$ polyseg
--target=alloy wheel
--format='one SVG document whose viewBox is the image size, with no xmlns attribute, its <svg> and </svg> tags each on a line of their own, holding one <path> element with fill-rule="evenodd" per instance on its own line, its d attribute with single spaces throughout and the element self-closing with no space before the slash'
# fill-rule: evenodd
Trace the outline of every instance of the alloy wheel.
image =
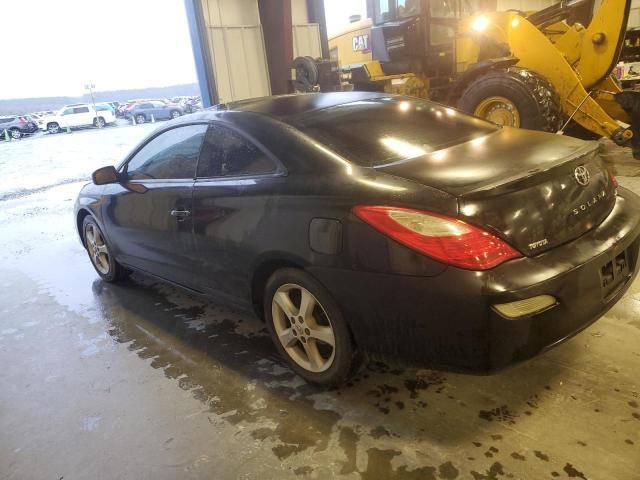
<svg viewBox="0 0 640 480">
<path fill-rule="evenodd" d="M 105 242 L 101 232 L 98 227 L 91 223 L 86 225 L 85 234 L 87 249 L 92 262 L 98 272 L 104 275 L 108 274 L 110 270 L 110 262 L 109 253 Z"/>
<path fill-rule="evenodd" d="M 146 119 L 144 115 L 140 114 L 138 115 L 136 115 L 135 118 L 137 124 L 141 124 L 145 123 Z"/>
<path fill-rule="evenodd" d="M 272 316 L 276 335 L 285 351 L 296 364 L 310 372 L 323 372 L 330 368 L 335 358 L 335 348 L 336 340 L 334 330 L 326 311 L 314 295 L 307 289 L 297 284 L 289 283 L 279 287 L 272 298 Z"/>
<path fill-rule="evenodd" d="M 180 115 L 181 114 L 177 111 L 173 111 L 171 114 L 171 117 L 174 119 L 179 117 Z"/>
<path fill-rule="evenodd" d="M 58 124 L 53 124 L 48 126 L 48 130 L 49 132 L 54 134 L 59 132 L 60 128 Z"/>
<path fill-rule="evenodd" d="M 103 118 L 99 117 L 95 119 L 95 126 L 99 128 L 103 128 L 105 125 L 105 121 Z"/>
<path fill-rule="evenodd" d="M 10 132 L 12 138 L 15 139 L 20 139 L 22 135 L 20 131 L 17 129 L 11 129 Z"/>
</svg>

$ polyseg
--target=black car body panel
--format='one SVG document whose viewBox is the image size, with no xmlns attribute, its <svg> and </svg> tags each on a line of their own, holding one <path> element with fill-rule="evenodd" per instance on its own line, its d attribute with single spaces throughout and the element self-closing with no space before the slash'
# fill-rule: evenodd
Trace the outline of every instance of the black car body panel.
<svg viewBox="0 0 640 480">
<path fill-rule="evenodd" d="M 293 266 L 308 271 L 327 288 L 343 310 L 357 344 L 365 350 L 466 371 L 488 372 L 530 357 L 578 332 L 602 315 L 627 289 L 637 271 L 640 230 L 640 199 L 625 189 L 616 190 L 592 144 L 559 136 L 487 126 L 487 134 L 419 156 L 370 167 L 353 162 L 295 126 L 309 112 L 369 99 L 402 102 L 414 100 L 390 95 L 358 92 L 288 96 L 245 101 L 165 123 L 150 139 L 179 126 L 209 123 L 238 131 L 275 161 L 273 171 L 266 174 L 163 180 L 122 178 L 121 184 L 85 185 L 76 202 L 76 218 L 80 227 L 83 214 L 93 215 L 103 230 L 118 262 L 219 300 L 261 311 L 264 280 L 276 267 Z M 524 254 L 483 272 L 450 266 L 402 245 L 352 214 L 355 205 L 386 205 L 430 211 L 462 219 L 492 231 Z M 492 306 L 541 294 L 553 295 L 559 301 L 553 308 L 524 319 L 506 320 Z M 572 176 L 581 164 L 591 172 L 590 181 L 581 190 Z M 119 165 L 123 175 L 128 161 L 148 142 L 147 138 Z M 604 280 L 609 267 L 624 264 L 621 271 Z M 187 217 L 173 217 L 172 211 L 190 211 Z M 529 247 L 542 237 L 548 240 L 534 249 Z"/>
</svg>

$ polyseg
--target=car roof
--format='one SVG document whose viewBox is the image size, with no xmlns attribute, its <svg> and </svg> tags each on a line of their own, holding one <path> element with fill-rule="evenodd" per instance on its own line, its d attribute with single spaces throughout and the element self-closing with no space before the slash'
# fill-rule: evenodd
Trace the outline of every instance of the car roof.
<svg viewBox="0 0 640 480">
<path fill-rule="evenodd" d="M 368 99 L 387 98 L 394 95 L 385 93 L 365 92 L 333 92 L 329 93 L 318 93 L 296 94 L 263 97 L 243 100 L 217 105 L 208 110 L 212 112 L 223 111 L 246 111 L 261 114 L 282 120 L 288 117 L 295 116 L 317 110 Z"/>
</svg>

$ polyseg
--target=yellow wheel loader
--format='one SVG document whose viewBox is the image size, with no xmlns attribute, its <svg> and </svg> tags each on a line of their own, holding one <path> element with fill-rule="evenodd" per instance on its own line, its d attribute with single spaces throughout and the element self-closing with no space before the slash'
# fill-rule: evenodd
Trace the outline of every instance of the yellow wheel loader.
<svg viewBox="0 0 640 480">
<path fill-rule="evenodd" d="M 610 138 L 617 144 L 631 146 L 636 157 L 640 157 L 640 92 L 623 91 L 612 73 L 622 49 L 631 0 L 603 0 L 594 13 L 594 0 L 565 1 L 537 12 L 495 11 L 496 0 L 368 0 L 368 18 L 352 24 L 344 31 L 329 40 L 330 59 L 296 58 L 293 63 L 295 88 L 300 91 L 356 89 L 397 93 L 433 99 L 499 124 L 596 138 L 602 136 Z"/>
</svg>

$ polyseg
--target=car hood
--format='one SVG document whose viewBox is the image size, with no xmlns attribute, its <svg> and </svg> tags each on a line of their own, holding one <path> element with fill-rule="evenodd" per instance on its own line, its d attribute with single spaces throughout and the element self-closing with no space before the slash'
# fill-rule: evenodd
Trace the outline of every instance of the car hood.
<svg viewBox="0 0 640 480">
<path fill-rule="evenodd" d="M 615 202 L 615 186 L 598 153 L 598 144 L 559 135 L 503 127 L 495 133 L 420 157 L 383 166 L 376 170 L 437 188 L 458 198 L 459 216 L 473 223 L 489 229 L 527 255 L 532 256 L 574 239 L 598 225 L 607 217 Z M 588 171 L 588 178 L 577 178 L 577 172 Z"/>
</svg>

